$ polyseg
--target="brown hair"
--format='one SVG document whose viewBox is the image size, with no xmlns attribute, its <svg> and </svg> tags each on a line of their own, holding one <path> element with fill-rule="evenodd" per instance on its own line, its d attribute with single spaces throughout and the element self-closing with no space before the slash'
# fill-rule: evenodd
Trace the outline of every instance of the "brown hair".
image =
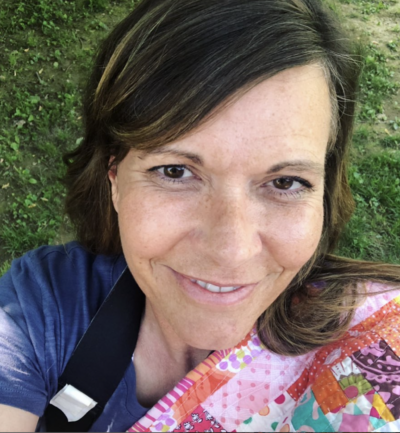
<svg viewBox="0 0 400 433">
<path fill-rule="evenodd" d="M 88 86 L 84 113 L 86 132 L 84 140 L 76 150 L 64 156 L 68 167 L 66 178 L 68 190 L 66 210 L 76 228 L 79 241 L 94 253 L 115 254 L 122 252 L 116 213 L 112 205 L 110 187 L 107 175 L 111 155 L 117 165 L 131 148 L 149 150 L 180 138 L 222 108 L 229 100 L 263 80 L 283 70 L 304 64 L 319 63 L 324 67 L 331 90 L 333 117 L 332 138 L 326 160 L 323 234 L 318 249 L 289 287 L 258 321 L 260 336 L 268 347 L 280 353 L 291 354 L 301 353 L 337 337 L 348 325 L 356 297 L 353 281 L 364 279 L 378 279 L 400 282 L 400 272 L 396 267 L 376 268 L 368 264 L 328 256 L 333 250 L 344 226 L 351 216 L 354 206 L 347 178 L 347 154 L 352 129 L 360 60 L 349 40 L 331 14 L 316 0 L 142 0 L 130 15 L 117 26 L 102 45 Z M 306 318 L 299 314 L 292 300 L 296 293 L 303 306 L 314 305 Z M 311 296 L 310 281 L 326 280 L 327 288 Z M 342 313 L 345 297 L 347 309 Z"/>
</svg>

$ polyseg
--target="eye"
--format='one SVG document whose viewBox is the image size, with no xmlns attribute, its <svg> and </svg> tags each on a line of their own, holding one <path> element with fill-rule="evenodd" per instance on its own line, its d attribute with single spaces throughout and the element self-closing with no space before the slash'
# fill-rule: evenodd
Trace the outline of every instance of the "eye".
<svg viewBox="0 0 400 433">
<path fill-rule="evenodd" d="M 308 192 L 314 191 L 313 186 L 306 180 L 302 178 L 295 176 L 289 177 L 283 177 L 277 178 L 271 181 L 267 184 L 265 186 L 269 188 L 265 189 L 271 194 L 279 197 L 277 198 L 299 198 Z"/>
<path fill-rule="evenodd" d="M 188 177 L 187 174 L 191 175 L 190 174 L 189 170 L 188 170 L 183 166 L 166 166 L 158 168 L 160 169 L 157 170 L 166 177 L 173 179 L 180 179 L 186 177 Z M 188 172 L 185 177 L 185 171 Z"/>
<path fill-rule="evenodd" d="M 191 170 L 184 165 L 163 165 L 150 168 L 148 171 L 150 174 L 155 175 L 158 180 L 163 182 L 182 183 L 192 182 L 196 177 Z"/>
<path fill-rule="evenodd" d="M 278 189 L 283 190 L 287 190 L 291 189 L 294 185 L 294 184 L 298 184 L 297 187 L 301 186 L 301 183 L 292 178 L 282 177 L 284 178 L 279 178 L 272 181 L 273 186 Z"/>
<path fill-rule="evenodd" d="M 164 166 L 157 169 L 158 172 L 167 178 L 174 179 L 181 179 L 189 177 L 193 176 L 192 175 L 191 171 L 184 166 L 171 165 L 169 166 Z"/>
</svg>

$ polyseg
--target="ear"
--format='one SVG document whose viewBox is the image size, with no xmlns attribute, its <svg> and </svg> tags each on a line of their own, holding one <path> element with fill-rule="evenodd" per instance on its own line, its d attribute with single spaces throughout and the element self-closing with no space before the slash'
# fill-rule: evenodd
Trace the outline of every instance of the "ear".
<svg viewBox="0 0 400 433">
<path fill-rule="evenodd" d="M 118 183 L 117 164 L 113 163 L 113 162 L 115 158 L 116 157 L 112 156 L 109 161 L 109 166 L 108 177 L 111 184 L 111 192 L 112 200 L 114 207 L 115 210 L 118 214 L 118 198 L 119 196 Z"/>
</svg>

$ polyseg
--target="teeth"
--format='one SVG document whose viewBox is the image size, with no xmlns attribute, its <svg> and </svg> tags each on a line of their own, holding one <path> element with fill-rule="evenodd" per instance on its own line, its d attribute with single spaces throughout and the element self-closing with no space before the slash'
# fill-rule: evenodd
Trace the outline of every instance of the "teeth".
<svg viewBox="0 0 400 433">
<path fill-rule="evenodd" d="M 242 286 L 237 286 L 235 287 L 221 287 L 220 290 L 222 293 L 225 293 L 233 291 L 237 289 Z"/>
<path fill-rule="evenodd" d="M 218 293 L 221 291 L 221 288 L 210 283 L 207 283 L 205 288 L 209 291 L 213 292 Z"/>
<path fill-rule="evenodd" d="M 206 283 L 200 280 L 191 279 L 192 282 L 196 283 L 207 290 L 214 293 L 227 293 L 235 290 L 242 286 L 221 287 L 217 286 L 216 286 L 210 283 Z"/>
<path fill-rule="evenodd" d="M 204 282 L 199 280 L 198 280 L 193 281 L 202 287 L 205 288 L 207 288 L 207 283 Z"/>
</svg>

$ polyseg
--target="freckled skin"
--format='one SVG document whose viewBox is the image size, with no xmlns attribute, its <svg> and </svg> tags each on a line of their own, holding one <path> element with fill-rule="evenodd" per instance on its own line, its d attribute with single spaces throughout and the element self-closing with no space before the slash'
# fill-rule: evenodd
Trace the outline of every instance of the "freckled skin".
<svg viewBox="0 0 400 433">
<path fill-rule="evenodd" d="M 330 129 L 330 103 L 328 87 L 321 68 L 315 65 L 293 68 L 268 79 L 241 96 L 193 132 L 168 146 L 177 150 L 195 153 L 205 161 L 202 167 L 185 158 L 168 155 L 148 155 L 132 150 L 119 165 L 116 173 L 110 171 L 114 206 L 118 213 L 123 249 L 129 268 L 148 299 L 138 346 L 145 347 L 149 338 L 178 362 L 189 357 L 195 363 L 211 350 L 228 348 L 238 343 L 250 330 L 257 319 L 286 287 L 314 252 L 320 239 L 323 220 L 323 173 L 291 167 L 284 168 L 276 173 L 266 174 L 273 165 L 286 161 L 306 159 L 323 166 Z M 194 301 L 181 290 L 171 270 L 206 281 L 235 282 L 239 284 L 258 284 L 250 296 L 237 305 L 223 306 L 204 305 Z M 148 171 L 151 167 L 174 164 L 187 166 L 194 174 L 187 183 L 180 184 L 162 181 Z M 285 176 L 297 176 L 307 180 L 314 187 L 299 196 L 285 196 L 271 184 L 273 180 Z M 142 351 L 155 354 L 156 348 Z"/>
</svg>

